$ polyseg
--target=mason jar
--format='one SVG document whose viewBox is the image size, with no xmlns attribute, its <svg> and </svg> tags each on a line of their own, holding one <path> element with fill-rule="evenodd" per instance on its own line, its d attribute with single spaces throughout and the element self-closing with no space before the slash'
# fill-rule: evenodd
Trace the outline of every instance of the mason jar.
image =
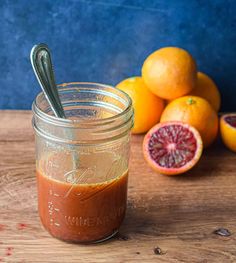
<svg viewBox="0 0 236 263">
<path fill-rule="evenodd" d="M 36 171 L 38 191 L 38 209 L 42 224 L 52 236 L 66 241 L 87 243 L 103 241 L 116 234 L 125 216 L 127 197 L 128 168 L 130 141 L 130 133 L 133 123 L 133 110 L 131 100 L 127 94 L 111 86 L 94 83 L 66 83 L 58 86 L 59 95 L 67 118 L 65 119 L 55 117 L 43 93 L 39 93 L 32 105 L 33 113 L 33 126 L 35 131 L 36 151 Z"/>
</svg>

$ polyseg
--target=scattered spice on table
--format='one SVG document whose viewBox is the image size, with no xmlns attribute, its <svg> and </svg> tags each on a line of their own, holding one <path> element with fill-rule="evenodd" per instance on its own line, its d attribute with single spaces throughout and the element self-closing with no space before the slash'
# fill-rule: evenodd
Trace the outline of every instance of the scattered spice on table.
<svg viewBox="0 0 236 263">
<path fill-rule="evenodd" d="M 17 228 L 19 230 L 24 230 L 27 226 L 27 224 L 23 223 L 18 223 Z"/>
<path fill-rule="evenodd" d="M 162 255 L 167 253 L 165 251 L 164 253 L 160 247 L 156 247 L 153 249 L 154 253 L 154 254 L 158 255 Z"/>
<path fill-rule="evenodd" d="M 11 256 L 14 248 L 12 247 L 7 247 L 6 250 L 6 254 L 5 252 L 6 256 Z"/>
<path fill-rule="evenodd" d="M 7 225 L 1 224 L 0 225 L 0 231 L 1 231 L 5 230 L 6 226 Z"/>
<path fill-rule="evenodd" d="M 224 228 L 220 228 L 216 230 L 213 232 L 213 233 L 217 235 L 224 236 L 226 237 L 231 236 L 231 233 L 228 229 Z"/>
</svg>

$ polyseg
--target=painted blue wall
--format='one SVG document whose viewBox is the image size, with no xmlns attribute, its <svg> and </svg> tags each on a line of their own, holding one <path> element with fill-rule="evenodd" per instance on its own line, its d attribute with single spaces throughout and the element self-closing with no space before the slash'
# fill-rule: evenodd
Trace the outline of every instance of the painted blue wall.
<svg viewBox="0 0 236 263">
<path fill-rule="evenodd" d="M 40 89 L 33 74 L 29 60 L 29 55 L 31 48 L 35 43 L 44 42 L 48 44 L 52 51 L 57 83 L 73 81 L 90 81 L 114 84 L 127 77 L 140 74 L 140 69 L 146 56 L 158 48 L 169 45 L 181 46 L 191 52 L 196 59 L 200 70 L 212 76 L 218 85 L 222 94 L 223 101 L 222 110 L 227 111 L 236 111 L 236 21 L 235 17 L 236 7 L 236 1 L 232 0 L 142 0 L 50 0 L 0 0 L 0 108 L 13 109 L 29 109 L 33 99 Z"/>
</svg>

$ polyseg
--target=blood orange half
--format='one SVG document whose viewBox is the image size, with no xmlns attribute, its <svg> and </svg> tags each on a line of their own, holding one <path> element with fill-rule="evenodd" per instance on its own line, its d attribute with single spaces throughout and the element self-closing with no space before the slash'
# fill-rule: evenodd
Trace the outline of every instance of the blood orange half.
<svg viewBox="0 0 236 263">
<path fill-rule="evenodd" d="M 202 140 L 200 135 L 198 131 L 193 127 L 189 125 L 182 122 L 172 121 L 174 122 L 166 122 L 160 123 L 154 126 L 146 135 L 143 142 L 143 150 L 144 156 L 148 164 L 156 171 L 163 174 L 170 175 L 174 175 L 183 173 L 187 171 L 193 167 L 197 163 L 201 156 L 203 147 Z"/>
<path fill-rule="evenodd" d="M 235 152 L 236 152 L 236 113 L 231 113 L 233 114 L 225 114 L 221 116 L 220 121 L 220 126 L 221 136 L 224 143 L 229 149 Z"/>
</svg>

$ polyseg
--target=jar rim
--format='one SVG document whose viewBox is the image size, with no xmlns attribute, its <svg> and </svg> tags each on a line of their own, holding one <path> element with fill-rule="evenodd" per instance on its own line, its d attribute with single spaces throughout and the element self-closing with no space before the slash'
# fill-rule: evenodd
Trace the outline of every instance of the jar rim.
<svg viewBox="0 0 236 263">
<path fill-rule="evenodd" d="M 133 110 L 132 105 L 132 101 L 129 95 L 123 91 L 111 85 L 93 82 L 67 82 L 69 83 L 65 83 L 59 84 L 57 86 L 59 90 L 59 91 L 64 89 L 68 86 L 79 85 L 86 87 L 86 85 L 89 85 L 90 87 L 94 86 L 94 91 L 96 86 L 113 89 L 117 92 L 118 92 L 125 97 L 127 103 L 127 107 L 120 112 L 112 116 L 107 117 L 99 119 L 72 119 L 74 120 L 61 118 L 48 114 L 41 109 L 37 102 L 40 96 L 44 95 L 42 91 L 39 93 L 37 95 L 33 102 L 32 107 L 32 111 L 43 119 L 48 122 L 56 124 L 60 126 L 72 126 L 89 125 L 87 126 L 94 125 L 101 125 L 109 123 L 124 116 L 132 110 Z"/>
</svg>

